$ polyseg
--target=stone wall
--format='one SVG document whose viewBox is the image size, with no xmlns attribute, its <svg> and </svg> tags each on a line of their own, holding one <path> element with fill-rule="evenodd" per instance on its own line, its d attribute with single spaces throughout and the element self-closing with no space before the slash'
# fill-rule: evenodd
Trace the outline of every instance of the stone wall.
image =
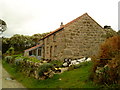
<svg viewBox="0 0 120 90">
<path fill-rule="evenodd" d="M 51 60 L 49 59 L 54 60 L 61 60 L 58 58 L 62 57 L 62 53 L 64 48 L 65 48 L 65 40 L 64 36 L 65 38 L 64 31 L 65 30 L 62 30 L 57 33 L 55 33 L 49 36 L 43 40 L 42 39 L 40 43 L 43 43 L 44 45 L 44 47 L 42 49 L 42 54 L 43 52 L 42 57 L 45 59 Z"/>
<path fill-rule="evenodd" d="M 69 25 L 65 28 L 66 30 L 64 31 L 65 33 L 66 48 L 64 52 L 64 56 L 66 53 L 66 58 L 80 58 L 82 56 L 86 56 L 90 57 L 92 55 L 96 54 L 98 51 L 99 46 L 101 43 L 102 42 L 106 39 L 101 36 L 106 34 L 106 33 L 101 26 L 98 25 L 91 17 L 86 14 L 86 15 L 83 16 L 75 22 L 73 22 L 73 23 Z"/>
<path fill-rule="evenodd" d="M 69 58 L 73 59 L 80 58 L 82 56 L 86 56 L 90 57 L 92 55 L 96 54 L 98 51 L 99 45 L 107 38 L 101 37 L 105 35 L 106 35 L 106 31 L 96 22 L 87 14 L 85 14 L 81 16 L 65 25 L 64 26 L 64 27 L 48 36 L 42 40 L 41 41 L 44 45 L 44 47 L 42 49 L 42 56 L 44 59 L 59 60 L 64 60 L 65 58 Z"/>
</svg>

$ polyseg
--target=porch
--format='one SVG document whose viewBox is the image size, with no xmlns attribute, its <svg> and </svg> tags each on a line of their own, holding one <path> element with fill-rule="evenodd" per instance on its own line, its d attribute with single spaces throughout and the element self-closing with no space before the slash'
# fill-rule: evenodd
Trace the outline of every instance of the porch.
<svg viewBox="0 0 120 90">
<path fill-rule="evenodd" d="M 45 46 L 43 45 L 37 45 L 35 46 L 25 50 L 24 52 L 24 56 L 36 57 L 38 60 L 41 60 L 42 56 L 42 48 Z"/>
</svg>

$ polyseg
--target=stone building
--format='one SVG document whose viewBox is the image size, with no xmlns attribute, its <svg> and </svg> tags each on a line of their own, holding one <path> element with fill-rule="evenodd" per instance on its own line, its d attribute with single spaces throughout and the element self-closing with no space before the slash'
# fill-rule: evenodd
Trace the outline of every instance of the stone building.
<svg viewBox="0 0 120 90">
<path fill-rule="evenodd" d="M 26 56 L 35 55 L 38 59 L 42 58 L 46 60 L 64 60 L 65 58 L 69 58 L 74 59 L 81 58 L 81 56 L 91 57 L 89 56 L 96 54 L 97 54 L 99 45 L 105 40 L 105 37 L 102 36 L 106 35 L 106 31 L 94 20 L 86 13 L 85 14 L 64 25 L 61 23 L 62 24 L 59 28 L 54 31 L 50 33 L 39 41 L 39 45 L 33 47 L 26 50 L 25 51 L 24 55 Z"/>
</svg>

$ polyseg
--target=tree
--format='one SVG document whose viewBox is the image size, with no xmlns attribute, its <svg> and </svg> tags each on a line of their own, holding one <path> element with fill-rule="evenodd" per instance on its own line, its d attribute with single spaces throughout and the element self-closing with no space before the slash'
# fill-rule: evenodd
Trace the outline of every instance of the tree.
<svg viewBox="0 0 120 90">
<path fill-rule="evenodd" d="M 42 34 L 35 34 L 31 36 L 27 36 L 18 34 L 13 35 L 11 38 L 4 38 L 4 36 L 2 40 L 3 50 L 2 48 L 3 52 L 4 53 L 11 47 L 13 47 L 15 51 L 15 53 L 18 52 L 23 52 L 24 50 L 34 46 L 39 43 L 39 40 L 47 35 L 49 33 L 44 33 Z"/>
<path fill-rule="evenodd" d="M 117 34 L 120 35 L 120 30 L 118 30 Z"/>
<path fill-rule="evenodd" d="M 15 48 L 11 47 L 6 51 L 6 54 L 10 55 L 14 55 L 14 49 Z"/>
<path fill-rule="evenodd" d="M 31 38 L 30 36 L 27 36 L 16 34 L 10 38 L 10 46 L 14 47 L 15 49 L 15 51 L 21 51 L 25 50 L 25 49 L 33 46 L 34 44 L 34 43 Z"/>
<path fill-rule="evenodd" d="M 93 69 L 93 73 L 91 75 L 91 79 L 96 82 L 99 83 L 108 85 L 112 84 L 116 84 L 120 85 L 120 78 L 119 80 L 120 74 L 120 36 L 116 35 L 118 36 L 114 36 L 109 38 L 101 45 L 99 54 L 97 55 L 99 56 L 97 56 L 92 59 L 94 63 Z"/>
<path fill-rule="evenodd" d="M 6 22 L 0 19 L 0 34 L 1 34 L 6 30 L 7 26 Z"/>
<path fill-rule="evenodd" d="M 50 33 L 48 32 L 49 33 L 38 34 L 40 33 L 32 35 L 31 37 L 33 41 L 34 41 L 36 45 L 39 43 L 39 40 L 46 36 L 46 35 Z"/>
<path fill-rule="evenodd" d="M 112 26 L 106 26 L 108 25 L 104 26 L 104 30 L 106 31 L 106 35 L 103 37 L 108 38 L 115 36 L 116 34 L 117 36 L 117 32 L 110 27 Z"/>
<path fill-rule="evenodd" d="M 2 53 L 5 53 L 10 47 L 10 42 L 9 38 L 2 37 Z"/>
</svg>

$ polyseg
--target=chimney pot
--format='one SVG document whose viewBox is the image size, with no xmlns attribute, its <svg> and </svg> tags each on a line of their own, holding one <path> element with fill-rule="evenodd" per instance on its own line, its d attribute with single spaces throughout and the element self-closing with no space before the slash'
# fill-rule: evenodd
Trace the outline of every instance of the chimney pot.
<svg viewBox="0 0 120 90">
<path fill-rule="evenodd" d="M 62 21 L 60 27 L 63 26 L 63 22 Z"/>
</svg>

